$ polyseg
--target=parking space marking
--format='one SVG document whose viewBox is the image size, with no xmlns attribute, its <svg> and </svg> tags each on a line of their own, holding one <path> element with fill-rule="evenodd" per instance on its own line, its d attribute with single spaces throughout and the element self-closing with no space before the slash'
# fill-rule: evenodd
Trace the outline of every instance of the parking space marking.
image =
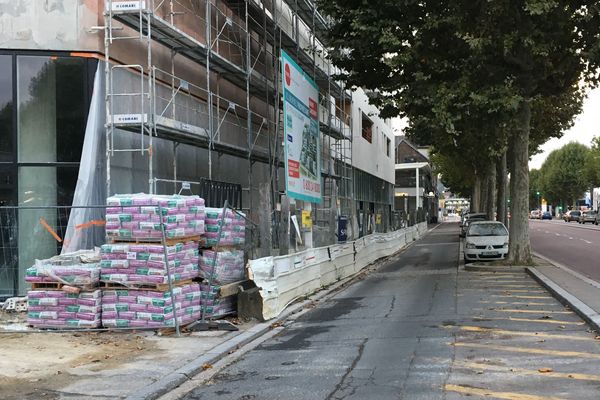
<svg viewBox="0 0 600 400">
<path fill-rule="evenodd" d="M 495 295 L 493 294 L 489 296 L 492 297 L 510 298 L 527 299 L 551 299 L 554 297 L 550 296 L 531 296 L 517 295 L 511 296 L 513 295 Z"/>
<path fill-rule="evenodd" d="M 522 318 L 510 317 L 507 319 L 514 321 L 524 322 L 545 323 L 549 324 L 570 325 L 585 325 L 585 322 L 577 322 L 567 321 L 552 319 L 530 319 Z"/>
<path fill-rule="evenodd" d="M 510 346 L 495 345 L 461 342 L 448 343 L 450 345 L 458 347 L 466 347 L 486 349 L 498 351 L 509 352 L 532 354 L 537 354 L 547 356 L 570 357 L 596 359 L 600 359 L 600 354 L 582 352 L 572 351 L 553 350 L 549 349 L 530 348 Z"/>
<path fill-rule="evenodd" d="M 600 375 L 585 374 L 577 373 L 551 372 L 546 372 L 542 373 L 537 370 L 532 370 L 512 367 L 504 366 L 492 365 L 484 363 L 472 362 L 456 361 L 454 366 L 470 369 L 494 371 L 499 372 L 509 372 L 514 374 L 535 376 L 539 376 L 549 378 L 553 378 L 570 379 L 592 381 L 600 382 Z"/>
<path fill-rule="evenodd" d="M 507 309 L 497 308 L 493 308 L 491 309 L 487 309 L 487 310 L 492 311 L 502 312 L 523 313 L 527 313 L 548 314 L 573 314 L 573 312 L 569 311 L 557 311 L 537 310 L 533 310 L 527 309 L 529 310 Z M 486 311 L 486 309 L 479 309 L 485 311 Z"/>
<path fill-rule="evenodd" d="M 445 328 L 449 329 L 456 328 L 462 331 L 471 332 L 476 332 L 480 333 L 483 332 L 501 335 L 507 335 L 540 338 L 552 340 L 552 339 L 561 340 L 575 340 L 588 341 L 593 340 L 587 336 L 583 336 L 559 334 L 551 334 L 540 332 L 528 332 L 508 330 L 475 326 L 464 326 L 446 325 Z"/>
<path fill-rule="evenodd" d="M 485 288 L 494 289 L 496 290 L 500 288 L 539 288 L 539 286 L 530 285 L 526 284 L 514 284 L 494 283 L 484 283 L 484 285 L 479 287 L 485 289 Z"/>
<path fill-rule="evenodd" d="M 485 304 L 490 304 L 509 305 L 513 305 L 517 306 L 520 305 L 529 306 L 533 305 L 538 306 L 557 306 L 557 304 L 553 303 L 530 302 L 518 302 L 496 301 L 485 301 L 481 300 L 478 302 Z"/>
<path fill-rule="evenodd" d="M 507 392 L 497 392 L 486 389 L 469 386 L 446 384 L 444 387 L 445 390 L 463 394 L 470 396 L 475 395 L 506 400 L 563 400 L 562 398 L 551 396 L 553 397 L 530 395 L 521 393 Z"/>
</svg>

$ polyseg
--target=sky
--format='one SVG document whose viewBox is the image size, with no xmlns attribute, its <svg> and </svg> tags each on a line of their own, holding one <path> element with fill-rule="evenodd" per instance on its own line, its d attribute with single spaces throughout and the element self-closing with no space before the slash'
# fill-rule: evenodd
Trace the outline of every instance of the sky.
<svg viewBox="0 0 600 400">
<path fill-rule="evenodd" d="M 600 136 L 600 88 L 589 92 L 587 97 L 584 102 L 582 113 L 576 117 L 573 127 L 564 133 L 560 139 L 553 138 L 541 146 L 542 152 L 532 157 L 529 163 L 529 169 L 539 169 L 549 154 L 553 151 L 573 141 L 589 146 L 594 136 Z M 402 134 L 402 128 L 406 126 L 406 122 L 398 118 L 392 121 L 392 127 L 396 135 Z"/>
<path fill-rule="evenodd" d="M 553 138 L 541 146 L 542 153 L 533 156 L 529 163 L 530 169 L 539 169 L 542 165 L 546 158 L 552 151 L 562 147 L 570 142 L 578 142 L 589 147 L 594 136 L 600 136 L 600 89 L 594 89 L 588 93 L 588 97 L 584 101 L 582 113 L 576 117 L 573 127 L 564 133 L 560 139 Z"/>
</svg>

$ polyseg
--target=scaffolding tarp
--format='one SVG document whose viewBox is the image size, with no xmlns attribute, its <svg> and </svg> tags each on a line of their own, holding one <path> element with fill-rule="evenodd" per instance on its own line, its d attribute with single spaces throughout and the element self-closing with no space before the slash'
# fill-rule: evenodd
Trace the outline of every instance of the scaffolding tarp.
<svg viewBox="0 0 600 400">
<path fill-rule="evenodd" d="M 104 220 L 104 208 L 90 208 L 91 205 L 101 205 L 105 203 L 106 196 L 105 157 L 105 119 L 104 84 L 103 63 L 99 62 L 95 75 L 92 98 L 88 115 L 77 183 L 73 199 L 73 206 L 84 206 L 80 208 L 73 208 L 70 214 L 67 230 L 63 242 L 62 254 L 82 249 L 90 249 L 104 242 L 104 230 L 102 225 L 96 222 Z"/>
</svg>

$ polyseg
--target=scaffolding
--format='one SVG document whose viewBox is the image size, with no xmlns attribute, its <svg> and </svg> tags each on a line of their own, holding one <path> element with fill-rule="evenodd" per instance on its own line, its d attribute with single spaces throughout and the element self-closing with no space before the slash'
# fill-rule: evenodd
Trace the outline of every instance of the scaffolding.
<svg viewBox="0 0 600 400">
<path fill-rule="evenodd" d="M 340 215 L 352 216 L 353 212 L 352 124 L 351 93 L 332 78 L 338 71 L 328 61 L 323 35 L 328 23 L 309 0 L 105 0 L 104 21 L 105 33 L 106 125 L 106 186 L 108 195 L 112 194 L 111 173 L 112 159 L 120 152 L 139 154 L 148 164 L 148 192 L 157 191 L 157 181 L 179 184 L 176 158 L 179 144 L 184 143 L 208 150 L 208 180 L 220 179 L 213 166 L 213 158 L 225 154 L 248 160 L 248 170 L 243 189 L 251 193 L 258 189 L 252 169 L 256 162 L 268 165 L 271 211 L 281 202 L 284 163 L 280 50 L 285 49 L 318 84 L 320 91 L 319 119 L 322 135 L 322 161 L 323 202 L 314 209 L 316 225 L 325 229 L 323 241 L 335 242 L 335 218 Z M 168 176 L 157 176 L 154 166 L 156 137 L 172 141 L 173 172 Z M 134 132 L 135 146 L 124 145 L 114 137 L 117 131 Z M 273 210 L 271 225 L 272 245 L 276 247 L 279 219 Z M 252 217 L 254 206 L 251 194 L 245 206 Z M 120 62 L 131 57 L 137 62 Z"/>
</svg>

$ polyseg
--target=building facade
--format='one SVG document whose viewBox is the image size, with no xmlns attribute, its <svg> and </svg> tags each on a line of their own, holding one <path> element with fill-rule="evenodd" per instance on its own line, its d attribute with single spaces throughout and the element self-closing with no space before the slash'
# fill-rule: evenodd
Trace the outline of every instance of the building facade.
<svg viewBox="0 0 600 400">
<path fill-rule="evenodd" d="M 393 135 L 388 121 L 381 120 L 362 91 L 349 91 L 332 77 L 338 70 L 328 62 L 322 34 L 327 23 L 310 0 L 47 0 L 0 0 L 0 129 L 1 219 L 3 243 L 0 270 L 0 296 L 24 292 L 23 271 L 34 262 L 66 249 L 93 246 L 101 234 L 66 243 L 65 236 L 75 217 L 92 220 L 108 194 L 148 192 L 171 194 L 186 190 L 205 196 L 211 206 L 221 206 L 225 198 L 252 221 L 247 250 L 250 257 L 279 254 L 337 242 L 339 219 L 347 219 L 348 239 L 389 229 L 394 197 Z M 285 148 L 280 51 L 284 50 L 317 85 L 319 93 L 318 115 L 320 130 L 321 201 L 312 203 L 288 197 L 285 188 Z M 299 222 L 307 212 L 311 222 L 293 227 L 294 214 Z"/>
<path fill-rule="evenodd" d="M 439 214 L 439 196 L 437 175 L 433 171 L 429 156 L 429 149 L 425 147 L 418 147 L 404 137 L 398 136 L 395 140 L 395 178 L 394 197 L 395 209 L 404 214 L 411 223 L 424 220 L 437 221 Z"/>
</svg>

